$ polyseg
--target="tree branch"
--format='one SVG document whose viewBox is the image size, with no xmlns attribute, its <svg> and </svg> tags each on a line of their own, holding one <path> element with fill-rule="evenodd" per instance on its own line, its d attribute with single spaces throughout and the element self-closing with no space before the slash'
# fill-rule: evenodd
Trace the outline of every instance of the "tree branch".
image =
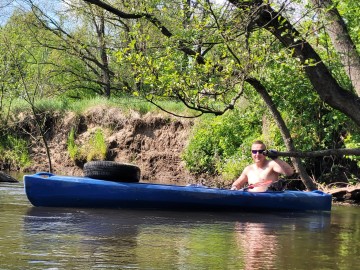
<svg viewBox="0 0 360 270">
<path fill-rule="evenodd" d="M 314 157 L 332 156 L 336 156 L 340 157 L 346 155 L 360 156 L 360 148 L 349 149 L 343 148 L 345 149 L 332 149 L 315 151 L 301 152 L 301 151 L 281 152 L 277 152 L 278 157 L 279 156 L 292 157 L 299 157 L 304 158 L 309 157 L 313 158 Z"/>
<path fill-rule="evenodd" d="M 153 15 L 146 13 L 136 13 L 132 14 L 123 12 L 118 9 L 117 9 L 112 6 L 107 4 L 102 1 L 96 0 L 82 0 L 88 3 L 96 5 L 116 15 L 121 18 L 128 19 L 137 19 L 144 18 L 150 22 L 157 28 L 160 30 L 163 35 L 169 38 L 173 36 L 173 35 L 162 23 L 162 22 Z M 203 57 L 195 51 L 185 46 L 185 42 L 183 41 L 179 41 L 178 43 L 179 47 L 178 48 L 186 54 L 188 55 L 195 56 L 196 61 L 200 64 L 205 64 L 205 61 Z"/>
</svg>

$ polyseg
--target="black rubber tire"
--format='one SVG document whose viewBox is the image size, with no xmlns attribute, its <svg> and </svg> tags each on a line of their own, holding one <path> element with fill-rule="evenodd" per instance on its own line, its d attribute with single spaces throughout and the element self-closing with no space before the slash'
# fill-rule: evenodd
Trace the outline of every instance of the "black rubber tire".
<svg viewBox="0 0 360 270">
<path fill-rule="evenodd" d="M 118 182 L 139 182 L 141 173 L 139 167 L 135 165 L 131 164 L 124 163 L 120 163 L 109 161 L 91 161 L 84 164 L 84 175 L 87 177 L 96 179 L 107 180 Z"/>
</svg>

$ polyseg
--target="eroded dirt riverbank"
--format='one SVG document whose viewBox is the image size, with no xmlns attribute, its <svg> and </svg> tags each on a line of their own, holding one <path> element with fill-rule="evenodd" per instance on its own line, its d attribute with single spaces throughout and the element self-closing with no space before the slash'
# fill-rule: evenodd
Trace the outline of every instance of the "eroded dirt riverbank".
<svg viewBox="0 0 360 270">
<path fill-rule="evenodd" d="M 193 120 L 174 118 L 162 115 L 149 114 L 142 116 L 135 112 L 125 115 L 117 108 L 107 108 L 99 106 L 91 109 L 79 117 L 71 113 L 64 115 L 55 115 L 48 125 L 48 142 L 50 150 L 53 172 L 57 174 L 75 175 L 79 176 L 83 175 L 83 162 L 75 161 L 70 158 L 67 148 L 67 142 L 71 129 L 75 129 L 75 143 L 81 147 L 100 127 L 105 135 L 108 148 L 107 160 L 135 164 L 141 168 L 141 181 L 163 183 L 178 183 L 182 184 L 195 183 L 201 183 L 214 186 L 226 186 L 220 178 L 206 175 L 199 176 L 190 174 L 186 169 L 181 159 L 181 154 L 188 141 L 193 125 Z M 30 151 L 33 165 L 25 170 L 29 171 L 49 171 L 49 164 L 45 149 L 41 141 L 32 138 Z"/>
</svg>

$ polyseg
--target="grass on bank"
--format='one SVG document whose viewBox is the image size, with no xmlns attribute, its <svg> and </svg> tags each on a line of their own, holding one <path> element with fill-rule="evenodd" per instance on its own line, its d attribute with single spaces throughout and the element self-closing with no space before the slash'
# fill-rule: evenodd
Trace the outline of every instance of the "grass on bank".
<svg viewBox="0 0 360 270">
<path fill-rule="evenodd" d="M 43 99 L 35 102 L 35 109 L 41 112 L 64 112 L 69 111 L 73 112 L 77 115 L 81 115 L 90 108 L 97 106 L 104 106 L 110 108 L 119 108 L 124 114 L 128 114 L 132 111 L 135 111 L 143 115 L 150 112 L 160 113 L 165 112 L 156 106 L 145 100 L 139 98 L 133 97 L 111 98 L 109 99 L 101 97 L 94 97 L 96 98 L 78 100 L 58 99 Z M 189 109 L 182 103 L 169 101 L 159 102 L 159 106 L 167 111 L 177 115 L 194 116 L 196 112 L 194 112 Z M 23 112 L 27 112 L 31 109 L 30 104 L 23 99 L 17 99 L 12 101 L 12 104 L 10 110 L 10 115 L 17 115 Z"/>
<path fill-rule="evenodd" d="M 82 145 L 76 144 L 75 139 L 75 130 L 72 128 L 70 131 L 67 142 L 67 149 L 70 157 L 73 161 L 80 160 L 84 160 L 88 161 L 95 160 L 105 160 L 107 152 L 107 146 L 104 133 L 102 129 L 98 128 L 90 138 Z"/>
</svg>

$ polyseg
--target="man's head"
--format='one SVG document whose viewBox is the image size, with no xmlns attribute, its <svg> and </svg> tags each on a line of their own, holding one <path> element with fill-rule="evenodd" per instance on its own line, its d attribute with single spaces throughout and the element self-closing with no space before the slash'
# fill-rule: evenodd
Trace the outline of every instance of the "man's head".
<svg viewBox="0 0 360 270">
<path fill-rule="evenodd" d="M 265 160 L 265 155 L 264 157 L 263 153 L 266 149 L 266 147 L 264 143 L 262 141 L 258 140 L 254 142 L 253 143 L 251 147 L 251 154 L 254 161 L 257 162 Z"/>
</svg>

